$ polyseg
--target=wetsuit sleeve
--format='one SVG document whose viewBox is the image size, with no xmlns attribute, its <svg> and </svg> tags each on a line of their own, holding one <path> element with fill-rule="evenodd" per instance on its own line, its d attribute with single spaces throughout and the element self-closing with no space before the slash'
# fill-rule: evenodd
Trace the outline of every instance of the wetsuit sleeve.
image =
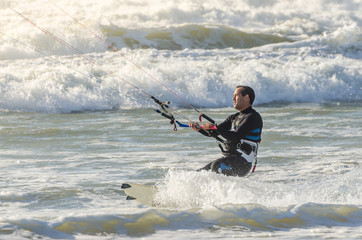
<svg viewBox="0 0 362 240">
<path fill-rule="evenodd" d="M 255 113 L 248 113 L 244 118 L 238 127 L 235 131 L 230 131 L 231 121 L 230 119 L 230 124 L 225 123 L 228 119 L 224 122 L 222 124 L 218 125 L 218 133 L 223 137 L 229 141 L 238 141 L 243 138 L 244 138 L 253 130 L 257 128 L 261 128 L 260 123 L 259 115 Z"/>
<path fill-rule="evenodd" d="M 217 124 L 217 130 L 218 128 L 217 132 L 224 137 L 222 133 L 224 133 L 230 131 L 232 123 L 233 117 L 234 119 L 235 114 L 231 115 L 222 122 L 223 123 Z"/>
</svg>

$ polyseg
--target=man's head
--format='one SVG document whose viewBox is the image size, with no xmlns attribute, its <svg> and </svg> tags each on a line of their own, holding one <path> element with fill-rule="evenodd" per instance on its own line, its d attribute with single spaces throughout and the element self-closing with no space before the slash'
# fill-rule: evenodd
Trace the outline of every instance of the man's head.
<svg viewBox="0 0 362 240">
<path fill-rule="evenodd" d="M 234 108 L 240 111 L 241 111 L 247 108 L 253 104 L 255 98 L 255 94 L 253 89 L 251 87 L 245 86 L 237 86 L 233 96 L 233 100 Z"/>
</svg>

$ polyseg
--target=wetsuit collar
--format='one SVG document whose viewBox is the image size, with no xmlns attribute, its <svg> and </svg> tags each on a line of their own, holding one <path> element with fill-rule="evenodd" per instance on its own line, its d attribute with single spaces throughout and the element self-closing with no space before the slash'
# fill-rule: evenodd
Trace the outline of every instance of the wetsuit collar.
<svg viewBox="0 0 362 240">
<path fill-rule="evenodd" d="M 251 109 L 252 111 L 252 106 L 249 106 L 249 107 L 239 112 L 242 113 L 246 113 L 250 111 Z"/>
</svg>

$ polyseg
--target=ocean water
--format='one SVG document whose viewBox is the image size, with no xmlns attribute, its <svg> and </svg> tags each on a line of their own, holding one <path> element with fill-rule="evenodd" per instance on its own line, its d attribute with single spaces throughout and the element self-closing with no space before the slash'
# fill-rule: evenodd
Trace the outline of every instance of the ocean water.
<svg viewBox="0 0 362 240">
<path fill-rule="evenodd" d="M 362 239 L 361 165 L 362 145 L 362 2 L 358 0 L 294 0 L 190 1 L 138 0 L 134 1 L 0 0 L 0 194 L 0 239 L 267 239 Z M 194 171 L 221 155 L 215 141 L 184 127 L 174 131 L 168 120 L 153 111 L 157 106 L 150 96 L 170 102 L 171 111 L 180 122 L 198 121 L 198 113 L 191 106 L 220 122 L 235 111 L 232 107 L 232 95 L 236 85 L 252 86 L 256 93 L 255 108 L 263 117 L 264 125 L 256 172 L 245 179 Z M 150 207 L 126 200 L 121 185 L 125 181 L 157 186 L 160 190 L 156 198 L 157 207 Z"/>
</svg>

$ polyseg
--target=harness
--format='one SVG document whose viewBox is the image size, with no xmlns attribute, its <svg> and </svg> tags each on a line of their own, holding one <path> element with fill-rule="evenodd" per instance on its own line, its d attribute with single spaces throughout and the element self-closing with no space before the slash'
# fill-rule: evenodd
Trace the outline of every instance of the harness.
<svg viewBox="0 0 362 240">
<path fill-rule="evenodd" d="M 243 139 L 242 140 L 241 138 L 240 143 L 237 144 L 237 147 L 236 151 L 241 154 L 241 158 L 242 156 L 247 162 L 252 163 L 252 169 L 251 173 L 254 173 L 256 167 L 257 161 L 257 153 L 259 145 L 259 143 Z"/>
</svg>

